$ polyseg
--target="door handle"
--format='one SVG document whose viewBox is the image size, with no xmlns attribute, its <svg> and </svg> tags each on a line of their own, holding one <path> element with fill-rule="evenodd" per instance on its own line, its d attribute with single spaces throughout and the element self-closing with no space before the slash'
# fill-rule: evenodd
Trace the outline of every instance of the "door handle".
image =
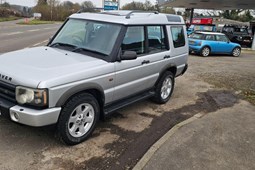
<svg viewBox="0 0 255 170">
<path fill-rule="evenodd" d="M 143 60 L 141 64 L 144 65 L 142 64 L 147 64 L 151 62 L 148 60 L 144 60 L 144 62 Z"/>
<path fill-rule="evenodd" d="M 164 59 L 166 59 L 170 58 L 170 55 L 166 55 L 165 54 Z"/>
</svg>

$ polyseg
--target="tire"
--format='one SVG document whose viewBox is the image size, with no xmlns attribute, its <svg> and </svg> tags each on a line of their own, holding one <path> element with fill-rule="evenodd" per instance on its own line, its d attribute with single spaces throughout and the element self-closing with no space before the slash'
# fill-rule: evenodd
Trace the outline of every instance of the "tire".
<svg viewBox="0 0 255 170">
<path fill-rule="evenodd" d="M 232 51 L 232 56 L 237 57 L 239 57 L 241 53 L 241 48 L 237 47 L 235 47 Z"/>
<path fill-rule="evenodd" d="M 82 93 L 73 97 L 64 105 L 59 118 L 57 128 L 57 132 L 59 137 L 65 144 L 70 145 L 75 145 L 80 143 L 84 141 L 91 136 L 99 119 L 100 112 L 99 105 L 97 101 L 94 96 L 88 93 Z"/>
<path fill-rule="evenodd" d="M 168 102 L 173 92 L 174 86 L 175 81 L 173 73 L 169 71 L 166 71 L 161 77 L 157 83 L 155 87 L 155 95 L 152 99 L 155 103 L 162 104 Z"/>
<path fill-rule="evenodd" d="M 201 56 L 206 57 L 210 55 L 210 48 L 208 47 L 203 47 L 200 53 Z"/>
</svg>

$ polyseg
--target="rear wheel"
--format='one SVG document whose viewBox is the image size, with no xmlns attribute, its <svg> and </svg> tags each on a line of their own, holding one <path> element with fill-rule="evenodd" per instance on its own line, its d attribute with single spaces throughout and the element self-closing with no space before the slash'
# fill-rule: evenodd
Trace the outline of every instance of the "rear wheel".
<svg viewBox="0 0 255 170">
<path fill-rule="evenodd" d="M 88 138 L 92 133 L 95 128 L 97 122 L 99 118 L 99 105 L 95 97 L 88 93 L 82 93 L 80 94 L 75 96 L 68 101 L 63 108 L 58 122 L 58 132 L 59 136 L 63 142 L 69 145 L 74 145 L 82 142 Z"/>
<path fill-rule="evenodd" d="M 241 48 L 237 47 L 235 47 L 232 52 L 232 55 L 235 57 L 239 57 L 241 53 Z"/>
<path fill-rule="evenodd" d="M 170 98 L 172 94 L 174 87 L 174 76 L 172 72 L 167 71 L 167 72 L 164 73 L 156 85 L 155 94 L 155 96 L 151 99 L 155 102 L 159 104 L 163 104 L 167 102 Z"/>
<path fill-rule="evenodd" d="M 203 47 L 200 54 L 201 56 L 206 57 L 210 55 L 210 48 L 208 47 Z"/>
</svg>

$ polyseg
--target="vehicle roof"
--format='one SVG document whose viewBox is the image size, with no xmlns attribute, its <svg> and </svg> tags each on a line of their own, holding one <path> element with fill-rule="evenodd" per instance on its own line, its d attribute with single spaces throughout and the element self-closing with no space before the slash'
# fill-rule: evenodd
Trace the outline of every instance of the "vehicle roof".
<svg viewBox="0 0 255 170">
<path fill-rule="evenodd" d="M 197 33 L 205 34 L 216 35 L 226 35 L 223 33 L 215 32 L 211 32 L 199 31 L 194 32 Z"/>
<path fill-rule="evenodd" d="M 168 14 L 164 14 L 155 12 L 150 12 L 142 11 L 144 12 L 138 11 L 128 11 L 122 10 L 116 11 L 110 11 L 98 13 L 77 13 L 70 16 L 69 18 L 81 19 L 90 20 L 113 23 L 127 25 L 144 25 L 163 24 L 165 25 L 170 24 L 185 24 L 185 23 L 182 17 L 177 15 Z"/>
</svg>

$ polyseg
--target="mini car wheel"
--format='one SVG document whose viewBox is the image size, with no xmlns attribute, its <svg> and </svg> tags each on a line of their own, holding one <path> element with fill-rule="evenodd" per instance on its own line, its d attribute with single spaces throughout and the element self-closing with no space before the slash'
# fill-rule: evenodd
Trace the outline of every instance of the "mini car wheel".
<svg viewBox="0 0 255 170">
<path fill-rule="evenodd" d="M 235 57 L 239 57 L 241 53 L 241 48 L 237 47 L 235 47 L 232 52 L 232 55 Z"/>
<path fill-rule="evenodd" d="M 95 97 L 90 94 L 86 93 L 82 93 L 80 94 L 75 96 L 68 101 L 64 106 L 61 113 L 58 123 L 58 133 L 61 140 L 65 143 L 69 145 L 74 145 L 82 142 L 88 138 L 92 133 L 99 118 L 99 105 Z"/>
<path fill-rule="evenodd" d="M 166 71 L 161 77 L 156 85 L 155 90 L 155 96 L 151 99 L 155 102 L 159 104 L 163 104 L 167 102 L 170 98 L 172 94 L 174 87 L 174 76 L 172 72 Z"/>
<path fill-rule="evenodd" d="M 210 55 L 210 48 L 208 47 L 203 47 L 200 54 L 202 55 L 200 56 L 206 57 Z"/>
</svg>

